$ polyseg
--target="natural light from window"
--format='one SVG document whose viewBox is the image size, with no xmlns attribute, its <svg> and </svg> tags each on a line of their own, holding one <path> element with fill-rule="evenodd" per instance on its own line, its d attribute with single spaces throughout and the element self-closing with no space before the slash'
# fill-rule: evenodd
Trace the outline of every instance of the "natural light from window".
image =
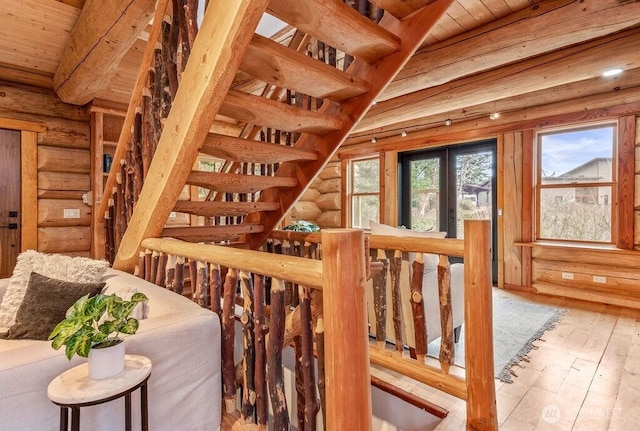
<svg viewBox="0 0 640 431">
<path fill-rule="evenodd" d="M 380 158 L 375 158 L 356 160 L 350 162 L 350 183 L 351 227 L 369 229 L 371 220 L 378 222 L 380 221 Z"/>
<path fill-rule="evenodd" d="M 538 213 L 537 239 L 543 239 L 607 243 L 613 243 L 614 221 L 612 216 L 615 199 L 615 179 L 616 127 L 614 123 L 583 128 L 550 132 L 538 134 L 538 162 L 536 196 Z"/>
</svg>

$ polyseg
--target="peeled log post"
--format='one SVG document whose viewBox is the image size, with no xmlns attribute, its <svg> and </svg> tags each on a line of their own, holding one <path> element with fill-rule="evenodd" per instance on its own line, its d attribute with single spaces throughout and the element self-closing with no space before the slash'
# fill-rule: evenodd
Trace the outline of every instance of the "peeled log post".
<svg viewBox="0 0 640 431">
<path fill-rule="evenodd" d="M 210 268 L 209 286 L 211 298 L 211 311 L 221 316 L 221 293 L 223 290 L 221 274 L 220 267 L 218 264 L 211 264 Z"/>
<path fill-rule="evenodd" d="M 404 344 L 402 332 L 402 308 L 400 286 L 400 276 L 402 264 L 402 252 L 397 250 L 396 250 L 391 261 L 390 270 L 392 297 L 392 311 L 395 341 L 396 350 L 399 355 L 402 355 L 404 348 Z"/>
<path fill-rule="evenodd" d="M 224 297 L 222 317 L 222 366 L 223 392 L 224 404 L 226 413 L 232 413 L 236 411 L 236 392 L 235 375 L 234 352 L 234 340 L 235 330 L 234 326 L 235 318 L 235 314 L 234 310 L 235 306 L 236 289 L 238 281 L 237 269 L 230 269 L 227 273 L 224 285 Z"/>
<path fill-rule="evenodd" d="M 304 431 L 315 431 L 316 427 L 316 418 L 318 411 L 318 402 L 316 396 L 316 383 L 314 365 L 314 359 L 313 324 L 310 289 L 305 287 L 300 287 L 299 292 L 300 299 L 301 329 L 301 365 L 303 378 L 304 408 Z"/>
<path fill-rule="evenodd" d="M 494 371 L 491 265 L 491 222 L 484 220 L 464 220 L 465 300 L 465 359 L 467 390 L 467 430 L 494 431 L 498 429 Z"/>
<path fill-rule="evenodd" d="M 244 271 L 240 271 L 240 278 L 243 297 L 243 313 L 240 319 L 243 329 L 243 334 L 244 354 L 242 363 L 243 379 L 243 384 L 241 410 L 242 418 L 247 422 L 253 422 L 254 411 L 256 402 L 255 380 L 255 358 L 256 358 L 254 322 L 253 315 L 253 305 L 254 289 L 250 273 Z"/>
<path fill-rule="evenodd" d="M 327 408 L 325 429 L 330 430 L 368 431 L 372 430 L 372 417 L 369 352 L 365 276 L 364 235 L 363 231 L 353 229 L 325 230 L 321 232 L 323 256 L 322 264 L 323 272 L 323 284 L 322 288 L 325 331 L 326 400 Z M 347 316 L 349 324 L 344 324 Z"/>
<path fill-rule="evenodd" d="M 194 297 L 195 301 L 202 307 L 207 308 L 208 306 L 209 276 L 208 265 L 206 262 L 202 262 L 198 261 L 197 264 L 197 275 L 195 284 Z"/>
<path fill-rule="evenodd" d="M 410 288 L 411 288 L 411 304 L 414 323 L 415 339 L 415 350 L 417 359 L 420 364 L 424 364 L 425 357 L 427 352 L 428 329 L 426 325 L 424 302 L 422 292 L 422 288 L 424 272 L 423 254 L 418 252 L 412 266 L 412 272 Z"/>
<path fill-rule="evenodd" d="M 386 282 L 388 266 L 388 260 L 384 258 L 384 251 L 378 249 L 378 254 L 377 261 L 382 263 L 383 270 L 373 276 L 372 284 L 373 288 L 374 304 L 374 308 L 376 320 L 376 338 L 379 350 L 384 350 L 386 345 L 386 311 L 387 307 L 386 300 Z"/>
<path fill-rule="evenodd" d="M 442 335 L 439 358 L 442 370 L 447 375 L 454 360 L 453 316 L 452 312 L 450 283 L 450 267 L 447 255 L 440 255 L 438 266 L 438 279 L 441 325 L 441 331 Z"/>
<path fill-rule="evenodd" d="M 194 260 L 189 260 L 188 266 L 189 270 L 189 281 L 191 292 L 191 297 L 194 302 L 196 298 L 197 280 L 197 272 L 198 262 Z"/>
<path fill-rule="evenodd" d="M 159 265 L 160 253 L 157 251 L 153 251 L 151 257 L 151 264 L 149 274 L 149 282 L 154 283 L 157 275 L 158 265 Z"/>
<path fill-rule="evenodd" d="M 267 428 L 268 414 L 266 373 L 266 353 L 265 334 L 267 329 L 265 325 L 265 291 L 264 276 L 260 275 L 256 275 L 254 285 L 254 306 L 255 310 L 254 315 L 255 351 L 256 351 L 255 364 L 255 375 L 256 405 L 256 412 L 257 424 L 265 429 Z"/>
<path fill-rule="evenodd" d="M 296 398 L 295 396 L 297 419 L 297 431 L 305 431 L 305 402 L 304 379 L 302 365 L 302 343 L 300 335 L 294 338 L 295 366 L 294 366 Z"/>
<path fill-rule="evenodd" d="M 323 421 L 323 424 L 326 424 L 326 391 L 325 364 L 324 331 L 324 326 L 323 317 L 319 316 L 315 327 L 316 341 L 318 376 L 318 381 L 317 386 L 320 399 L 320 404 Z"/>
<path fill-rule="evenodd" d="M 168 260 L 168 254 L 161 252 L 159 258 L 156 274 L 155 281 L 156 285 L 164 287 L 165 285 L 166 271 Z"/>
<path fill-rule="evenodd" d="M 175 277 L 173 287 L 173 291 L 181 295 L 182 295 L 184 288 L 184 269 L 185 257 L 178 256 L 176 261 L 175 272 Z"/>
<path fill-rule="evenodd" d="M 175 255 L 168 255 L 166 266 L 165 288 L 170 290 L 175 291 L 174 287 L 174 283 L 176 268 L 177 259 Z"/>
<path fill-rule="evenodd" d="M 145 250 L 144 255 L 144 273 L 143 277 L 145 280 L 150 282 L 152 279 L 152 256 L 153 252 L 150 250 Z"/>
<path fill-rule="evenodd" d="M 279 279 L 272 279 L 271 288 L 271 307 L 269 331 L 269 336 L 267 344 L 267 377 L 269 394 L 273 411 L 273 416 L 274 430 L 283 431 L 287 431 L 290 429 L 289 416 L 285 394 L 282 356 L 285 316 L 285 285 L 283 281 Z"/>
</svg>

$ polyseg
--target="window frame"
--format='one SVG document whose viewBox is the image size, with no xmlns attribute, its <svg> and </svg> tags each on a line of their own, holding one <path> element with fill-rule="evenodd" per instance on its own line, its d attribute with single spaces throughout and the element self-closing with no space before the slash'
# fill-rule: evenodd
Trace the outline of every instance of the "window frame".
<svg viewBox="0 0 640 431">
<path fill-rule="evenodd" d="M 616 209 L 618 202 L 618 185 L 620 180 L 618 176 L 619 144 L 619 126 L 618 121 L 604 121 L 578 125 L 570 125 L 563 127 L 536 131 L 534 138 L 535 163 L 534 178 L 534 206 L 535 220 L 534 241 L 583 244 L 588 245 L 616 246 L 618 240 L 617 229 L 619 215 Z M 579 182 L 555 184 L 542 184 L 542 137 L 552 135 L 604 128 L 611 127 L 612 131 L 611 176 L 611 181 L 597 182 Z M 608 187 L 612 190 L 608 196 L 611 225 L 609 241 L 595 241 L 576 239 L 550 238 L 541 236 L 541 198 L 542 190 L 562 189 L 599 188 Z"/>
<path fill-rule="evenodd" d="M 384 223 L 384 213 L 383 209 L 385 204 L 384 193 L 384 179 L 385 159 L 383 153 L 375 153 L 346 159 L 342 161 L 343 178 L 346 178 L 343 182 L 343 206 L 346 210 L 343 213 L 343 225 L 349 228 L 363 229 L 367 231 L 371 228 L 363 227 L 353 227 L 353 201 L 355 197 L 372 196 L 378 196 L 379 205 L 378 210 L 378 222 Z M 362 161 L 377 160 L 379 165 L 379 187 L 377 192 L 354 192 L 354 164 Z"/>
</svg>

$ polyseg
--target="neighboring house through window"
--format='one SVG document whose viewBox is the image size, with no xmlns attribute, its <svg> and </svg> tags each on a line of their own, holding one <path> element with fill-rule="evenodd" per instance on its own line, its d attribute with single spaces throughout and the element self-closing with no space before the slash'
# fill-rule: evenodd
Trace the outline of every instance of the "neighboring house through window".
<svg viewBox="0 0 640 431">
<path fill-rule="evenodd" d="M 616 165 L 615 161 L 617 128 L 615 124 L 609 123 L 586 127 L 539 133 L 537 137 L 538 162 L 536 187 L 537 217 L 537 240 L 558 240 L 605 243 L 615 243 L 615 220 L 613 208 L 616 201 Z"/>
</svg>

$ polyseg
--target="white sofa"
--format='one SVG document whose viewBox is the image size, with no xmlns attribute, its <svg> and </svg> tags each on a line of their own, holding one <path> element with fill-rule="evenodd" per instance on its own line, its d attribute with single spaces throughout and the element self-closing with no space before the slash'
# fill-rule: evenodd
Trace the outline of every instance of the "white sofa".
<svg viewBox="0 0 640 431">
<path fill-rule="evenodd" d="M 149 308 L 148 317 L 140 321 L 139 331 L 126 339 L 127 354 L 137 354 L 149 357 L 154 365 L 149 382 L 149 427 L 155 431 L 167 430 L 219 431 L 221 414 L 220 325 L 217 315 L 178 295 L 124 272 L 108 269 L 102 278 L 106 283 L 106 294 L 133 287 L 147 295 Z M 59 408 L 48 400 L 46 393 L 49 382 L 60 373 L 87 360 L 76 356 L 70 363 L 64 355 L 64 348 L 57 351 L 51 348 L 50 342 L 29 340 L 0 340 L 0 430 L 25 431 L 53 431 L 59 429 Z M 102 405 L 81 408 L 81 429 L 100 431 L 124 429 L 124 401 L 120 399 Z M 134 429 L 140 429 L 139 395 L 137 390 L 133 398 L 133 417 Z M 0 301 L 7 287 L 8 279 L 0 280 Z"/>
</svg>

